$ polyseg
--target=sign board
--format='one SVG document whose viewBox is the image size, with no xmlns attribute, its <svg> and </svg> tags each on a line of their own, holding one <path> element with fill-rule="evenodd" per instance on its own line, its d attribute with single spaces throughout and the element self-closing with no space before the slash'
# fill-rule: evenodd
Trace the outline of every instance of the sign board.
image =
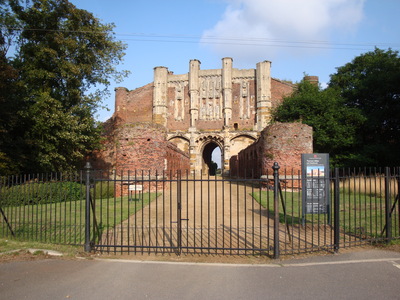
<svg viewBox="0 0 400 300">
<path fill-rule="evenodd" d="M 329 214 L 330 197 L 329 170 L 329 154 L 322 154 L 316 153 L 314 154 L 302 154 L 302 196 L 303 216 L 306 214 Z"/>
<path fill-rule="evenodd" d="M 143 186 L 142 185 L 138 185 L 134 184 L 135 185 L 129 185 L 129 191 L 141 191 L 143 190 Z"/>
</svg>

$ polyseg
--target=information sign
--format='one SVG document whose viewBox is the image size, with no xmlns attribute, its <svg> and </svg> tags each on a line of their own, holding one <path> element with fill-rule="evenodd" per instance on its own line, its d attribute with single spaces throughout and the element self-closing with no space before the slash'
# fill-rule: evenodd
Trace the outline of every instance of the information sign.
<svg viewBox="0 0 400 300">
<path fill-rule="evenodd" d="M 316 153 L 314 154 L 302 154 L 302 193 L 303 215 L 308 214 L 325 214 L 329 213 L 330 194 L 329 175 L 329 154 L 322 154 Z"/>
</svg>

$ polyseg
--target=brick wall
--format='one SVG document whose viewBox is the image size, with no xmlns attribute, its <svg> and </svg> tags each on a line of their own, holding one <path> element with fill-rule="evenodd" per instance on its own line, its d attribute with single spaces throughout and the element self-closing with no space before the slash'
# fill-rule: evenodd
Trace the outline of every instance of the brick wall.
<svg viewBox="0 0 400 300">
<path fill-rule="evenodd" d="M 230 163 L 230 169 L 233 176 L 260 178 L 261 175 L 271 174 L 274 162 L 278 162 L 282 170 L 286 170 L 295 174 L 301 171 L 301 153 L 313 153 L 312 138 L 312 128 L 307 125 L 299 123 L 275 123 L 265 128 L 261 133 L 259 140 L 245 149 L 240 151 L 238 155 L 231 158 Z"/>
<path fill-rule="evenodd" d="M 151 170 L 153 175 L 157 172 L 160 174 L 167 169 L 165 161 L 166 157 L 166 148 L 167 142 L 165 139 L 165 129 L 160 126 L 148 123 L 135 123 L 133 124 L 126 124 L 119 127 L 115 133 L 117 147 L 115 155 L 116 161 L 115 167 L 119 170 L 146 171 Z"/>
<path fill-rule="evenodd" d="M 116 196 L 128 193 L 128 186 L 125 181 L 132 180 L 135 176 L 147 176 L 148 179 L 168 177 L 176 175 L 176 170 L 189 170 L 190 164 L 189 155 L 180 150 L 173 143 L 166 141 L 166 129 L 160 125 L 149 123 L 119 124 L 120 120 L 114 118 L 114 124 L 109 120 L 106 136 L 107 138 L 104 142 L 104 148 L 101 152 L 94 153 L 91 159 L 92 166 L 97 169 L 101 169 L 106 166 L 109 169 L 113 169 L 118 179 L 122 179 L 122 184 L 116 184 Z M 153 183 L 145 183 L 144 188 L 148 191 L 154 191 L 156 188 Z"/>
<path fill-rule="evenodd" d="M 166 140 L 166 129 L 160 125 L 149 123 L 136 123 L 121 125 L 113 132 L 115 137 L 114 141 L 116 145 L 115 150 L 115 168 L 119 170 L 143 171 L 147 173 L 150 169 L 152 175 L 161 174 L 164 172 L 176 171 L 178 169 L 188 169 L 190 164 L 188 155 Z"/>
<path fill-rule="evenodd" d="M 122 125 L 123 124 L 141 122 L 152 122 L 153 98 L 153 82 L 144 86 L 131 91 L 125 88 L 120 87 L 115 89 L 115 109 L 113 117 L 118 119 Z"/>
<path fill-rule="evenodd" d="M 274 108 L 281 104 L 283 100 L 283 98 L 292 94 L 295 89 L 295 85 L 289 82 L 287 82 L 272 78 L 271 81 L 271 97 L 272 107 Z"/>
</svg>

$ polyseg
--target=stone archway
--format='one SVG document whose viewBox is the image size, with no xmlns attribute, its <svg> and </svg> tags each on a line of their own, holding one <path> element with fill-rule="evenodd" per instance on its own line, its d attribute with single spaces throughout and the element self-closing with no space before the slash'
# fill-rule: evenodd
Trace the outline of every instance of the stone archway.
<svg viewBox="0 0 400 300">
<path fill-rule="evenodd" d="M 218 147 L 220 147 L 216 142 L 212 141 L 204 145 L 202 152 L 202 166 L 203 174 L 206 175 L 214 176 L 216 175 L 217 165 L 212 159 L 212 154 L 214 150 Z"/>
<path fill-rule="evenodd" d="M 215 175 L 216 169 L 212 162 L 212 154 L 214 150 L 218 147 L 221 152 L 221 169 L 224 169 L 223 163 L 223 159 L 225 155 L 224 151 L 224 139 L 221 135 L 209 134 L 207 135 L 203 135 L 199 137 L 196 141 L 198 145 L 196 156 L 196 162 L 198 174 L 209 175 Z M 209 172 L 211 168 L 211 173 Z"/>
</svg>

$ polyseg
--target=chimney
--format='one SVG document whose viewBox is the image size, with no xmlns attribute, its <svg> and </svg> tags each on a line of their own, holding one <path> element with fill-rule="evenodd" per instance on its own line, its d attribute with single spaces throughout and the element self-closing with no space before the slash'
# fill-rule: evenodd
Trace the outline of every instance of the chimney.
<svg viewBox="0 0 400 300">
<path fill-rule="evenodd" d="M 318 76 L 304 76 L 304 81 L 307 81 L 312 84 L 318 86 L 319 82 L 319 80 Z"/>
</svg>

